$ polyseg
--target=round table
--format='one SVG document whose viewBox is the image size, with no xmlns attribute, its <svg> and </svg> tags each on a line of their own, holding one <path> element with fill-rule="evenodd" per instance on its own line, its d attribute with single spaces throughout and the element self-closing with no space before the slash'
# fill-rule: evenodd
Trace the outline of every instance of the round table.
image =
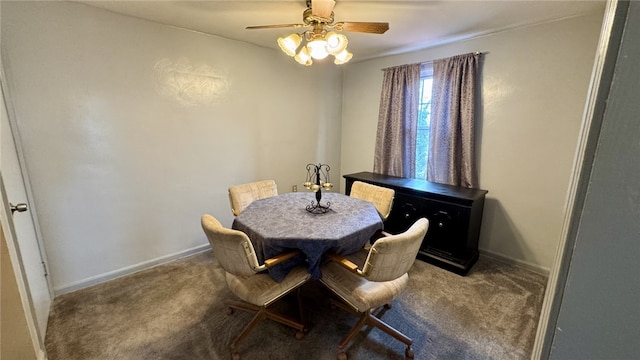
<svg viewBox="0 0 640 360">
<path fill-rule="evenodd" d="M 235 218 L 232 228 L 242 231 L 248 235 L 254 245 L 258 259 L 261 263 L 266 259 L 293 249 L 300 249 L 304 255 L 269 269 L 269 274 L 277 281 L 281 281 L 292 268 L 304 262 L 313 278 L 318 280 L 321 276 L 319 265 L 322 255 L 329 250 L 342 255 L 347 255 L 359 251 L 377 230 L 382 230 L 383 224 L 377 211 L 372 203 L 337 193 L 323 192 L 321 205 L 331 204 L 329 210 L 325 213 L 314 214 L 307 211 L 306 207 L 316 201 L 314 192 L 292 192 L 254 201 Z"/>
</svg>

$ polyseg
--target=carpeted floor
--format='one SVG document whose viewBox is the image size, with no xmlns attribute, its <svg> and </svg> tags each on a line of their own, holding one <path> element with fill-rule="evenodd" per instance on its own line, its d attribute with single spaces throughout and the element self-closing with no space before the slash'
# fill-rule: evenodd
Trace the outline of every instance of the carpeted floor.
<svg viewBox="0 0 640 360">
<path fill-rule="evenodd" d="M 240 311 L 228 316 L 224 302 L 235 298 L 226 286 L 223 272 L 212 253 L 208 251 L 89 288 L 60 296 L 54 300 L 46 336 L 46 347 L 49 360 L 86 360 L 125 359 L 129 360 L 184 359 L 230 359 L 228 345 L 253 316 Z M 481 257 L 470 273 L 463 277 L 418 260 L 411 269 L 409 286 L 385 313 L 382 319 L 414 340 L 415 359 L 529 359 L 546 283 L 544 276 L 490 259 Z M 262 321 L 239 346 L 242 359 L 258 360 L 299 359 L 335 359 L 337 344 L 355 323 L 356 318 L 338 308 L 332 309 L 327 301 L 331 294 L 316 281 L 303 285 L 302 292 L 309 332 L 302 340 L 296 340 L 292 329 L 270 321 Z M 378 330 L 361 331 L 347 350 L 350 359 L 404 359 L 404 345 Z M 295 297 L 289 296 L 276 304 L 280 311 L 296 314 Z"/>
</svg>

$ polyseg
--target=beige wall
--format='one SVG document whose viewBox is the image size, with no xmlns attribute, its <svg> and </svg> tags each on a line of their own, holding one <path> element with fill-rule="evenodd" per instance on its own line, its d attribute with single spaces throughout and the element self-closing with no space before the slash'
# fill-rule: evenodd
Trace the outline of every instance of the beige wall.
<svg viewBox="0 0 640 360">
<path fill-rule="evenodd" d="M 280 193 L 290 191 L 293 184 L 301 185 L 306 174 L 305 165 L 310 162 L 330 163 L 338 173 L 340 157 L 341 74 L 333 64 L 303 68 L 278 51 L 161 25 L 70 2 L 14 2 L 2 1 L 2 54 L 21 137 L 55 290 L 58 294 L 209 246 L 199 224 L 202 213 L 212 213 L 229 227 L 232 220 L 227 193 L 228 185 L 270 178 L 277 181 Z M 163 59 L 176 63 L 183 58 L 195 68 L 207 66 L 228 80 L 229 91 L 213 104 L 188 106 L 158 92 L 154 69 Z"/>
<path fill-rule="evenodd" d="M 0 224 L 0 325 L 0 359 L 28 360 L 37 358 L 30 336 L 25 315 L 20 296 L 8 249 L 4 235 L 3 227 Z"/>
<path fill-rule="evenodd" d="M 383 68 L 396 65 L 426 61 L 476 51 L 482 52 L 482 103 L 477 130 L 480 187 L 489 191 L 485 205 L 480 242 L 481 252 L 494 254 L 547 272 L 552 263 L 560 235 L 565 208 L 565 202 L 577 140 L 603 14 L 597 14 L 507 31 L 420 51 L 348 65 L 345 70 L 343 88 L 342 137 L 341 174 L 372 170 L 379 100 Z"/>
</svg>

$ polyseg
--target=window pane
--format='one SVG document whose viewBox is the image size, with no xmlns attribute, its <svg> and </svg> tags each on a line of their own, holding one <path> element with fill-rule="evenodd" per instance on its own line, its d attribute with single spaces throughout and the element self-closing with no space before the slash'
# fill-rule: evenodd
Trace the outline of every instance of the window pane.
<svg viewBox="0 0 640 360">
<path fill-rule="evenodd" d="M 418 127 L 427 127 L 429 126 L 431 102 L 432 82 L 432 78 L 421 78 L 420 101 L 419 106 Z"/>
<path fill-rule="evenodd" d="M 428 154 L 429 145 L 428 134 L 428 130 L 418 129 L 417 134 L 416 155 L 416 178 L 421 179 L 426 179 L 427 158 Z"/>
<path fill-rule="evenodd" d="M 430 118 L 432 87 L 432 77 L 422 77 L 420 83 L 420 92 L 419 97 L 420 101 L 418 111 L 417 135 L 416 142 L 416 178 L 422 179 L 426 179 L 426 172 L 429 146 Z"/>
</svg>

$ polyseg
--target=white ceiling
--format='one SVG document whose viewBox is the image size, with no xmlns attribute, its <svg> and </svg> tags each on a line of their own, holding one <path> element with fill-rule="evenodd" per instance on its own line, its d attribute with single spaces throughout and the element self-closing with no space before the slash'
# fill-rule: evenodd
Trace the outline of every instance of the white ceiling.
<svg viewBox="0 0 640 360">
<path fill-rule="evenodd" d="M 420 1 L 380 0 L 337 0 L 334 10 L 336 21 L 360 21 L 389 22 L 391 28 L 383 35 L 346 32 L 349 39 L 349 49 L 354 55 L 353 62 L 370 58 L 410 51 L 514 28 L 602 11 L 605 6 L 605 0 L 567 1 L 517 0 L 470 1 L 448 0 Z M 249 1 L 245 0 L 211 1 L 159 1 L 155 0 L 127 1 L 108 0 L 104 1 L 93 1 L 81 0 L 82 3 L 124 14 L 182 28 L 277 49 L 276 37 L 300 31 L 292 28 L 276 29 L 246 30 L 245 26 L 260 25 L 302 23 L 302 13 L 306 8 L 305 0 L 271 0 Z"/>
</svg>

